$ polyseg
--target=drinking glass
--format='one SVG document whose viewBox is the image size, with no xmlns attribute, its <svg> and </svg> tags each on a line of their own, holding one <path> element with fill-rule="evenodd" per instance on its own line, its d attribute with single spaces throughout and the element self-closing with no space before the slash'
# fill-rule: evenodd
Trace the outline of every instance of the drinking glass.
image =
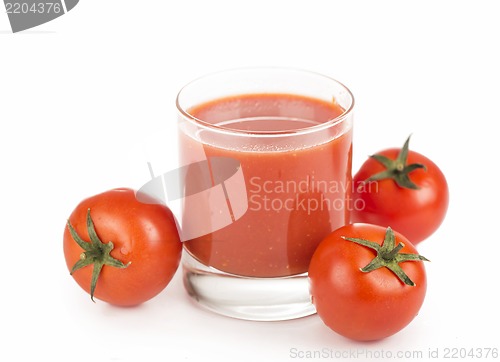
<svg viewBox="0 0 500 362">
<path fill-rule="evenodd" d="M 286 320 L 311 315 L 316 311 L 309 295 L 308 266 L 317 244 L 333 230 L 348 223 L 351 186 L 352 130 L 354 99 L 348 88 L 332 78 L 305 70 L 271 67 L 235 69 L 204 76 L 189 83 L 180 90 L 177 98 L 180 174 L 182 197 L 181 237 L 184 243 L 182 263 L 184 285 L 190 296 L 205 308 L 224 315 L 247 320 Z"/>
</svg>

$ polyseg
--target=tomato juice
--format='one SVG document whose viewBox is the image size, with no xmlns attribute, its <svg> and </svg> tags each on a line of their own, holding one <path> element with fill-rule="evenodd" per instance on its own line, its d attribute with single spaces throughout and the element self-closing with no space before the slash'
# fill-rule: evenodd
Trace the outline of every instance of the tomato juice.
<svg viewBox="0 0 500 362">
<path fill-rule="evenodd" d="M 181 164 L 185 165 L 199 161 L 199 156 L 192 150 L 202 148 L 205 157 L 228 157 L 239 160 L 244 177 L 248 208 L 244 215 L 223 228 L 184 242 L 185 249 L 196 259 L 206 265 L 231 274 L 252 277 L 277 277 L 294 275 L 306 272 L 313 253 L 319 242 L 332 231 L 349 222 L 349 208 L 345 205 L 350 196 L 352 144 L 352 122 L 343 118 L 346 112 L 335 100 L 327 101 L 300 95 L 275 93 L 257 93 L 224 97 L 192 107 L 188 112 L 192 118 L 210 130 L 188 135 L 181 128 L 179 142 Z M 211 129 L 217 134 L 216 138 L 207 136 Z M 189 218 L 189 214 L 184 214 L 182 218 Z"/>
</svg>

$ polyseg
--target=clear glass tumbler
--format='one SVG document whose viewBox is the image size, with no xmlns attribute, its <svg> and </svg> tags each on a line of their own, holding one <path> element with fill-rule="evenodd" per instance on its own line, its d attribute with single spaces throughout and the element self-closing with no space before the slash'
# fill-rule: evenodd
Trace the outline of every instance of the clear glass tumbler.
<svg viewBox="0 0 500 362">
<path fill-rule="evenodd" d="M 287 68 L 250 68 L 224 71 L 194 80 L 181 89 L 177 99 L 180 161 L 181 169 L 179 182 L 183 191 L 182 216 L 180 226 L 184 249 L 182 261 L 184 284 L 189 294 L 205 308 L 227 316 L 251 320 L 284 320 L 306 316 L 316 312 L 310 298 L 307 272 L 310 259 L 318 243 L 333 230 L 348 223 L 351 180 L 353 96 L 347 88 L 336 80 L 317 73 Z"/>
</svg>

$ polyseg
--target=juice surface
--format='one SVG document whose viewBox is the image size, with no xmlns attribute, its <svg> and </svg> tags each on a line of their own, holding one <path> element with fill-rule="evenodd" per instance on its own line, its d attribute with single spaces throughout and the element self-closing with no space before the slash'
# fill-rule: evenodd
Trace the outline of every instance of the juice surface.
<svg viewBox="0 0 500 362">
<path fill-rule="evenodd" d="M 229 157 L 239 160 L 244 176 L 249 208 L 243 216 L 226 227 L 211 233 L 185 242 L 185 247 L 191 255 L 204 264 L 229 273 L 253 277 L 273 277 L 294 275 L 306 272 L 312 255 L 319 242 L 333 230 L 349 222 L 349 212 L 346 202 L 350 194 L 351 176 L 352 132 L 351 128 L 325 140 L 292 148 L 277 147 L 272 138 L 256 147 L 236 147 L 233 142 L 230 147 L 211 144 L 180 132 L 180 154 L 182 165 L 195 162 L 191 150 L 201 143 L 206 157 Z M 255 94 L 224 98 L 200 105 L 190 110 L 190 114 L 205 122 L 229 129 L 268 133 L 296 130 L 322 124 L 342 114 L 344 110 L 335 103 L 295 95 L 279 94 Z"/>
</svg>

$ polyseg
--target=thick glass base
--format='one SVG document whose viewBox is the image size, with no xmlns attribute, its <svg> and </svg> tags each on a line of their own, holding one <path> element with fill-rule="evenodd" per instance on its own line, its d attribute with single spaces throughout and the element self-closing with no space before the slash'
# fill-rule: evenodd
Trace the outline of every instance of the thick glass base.
<svg viewBox="0 0 500 362">
<path fill-rule="evenodd" d="M 316 312 L 311 300 L 309 292 L 309 283 L 307 273 L 287 277 L 271 278 L 258 278 L 244 277 L 226 273 L 200 263 L 184 250 L 182 262 L 184 286 L 191 297 L 203 307 L 219 314 L 240 319 L 259 321 L 277 321 L 294 319 L 311 315 Z"/>
</svg>

